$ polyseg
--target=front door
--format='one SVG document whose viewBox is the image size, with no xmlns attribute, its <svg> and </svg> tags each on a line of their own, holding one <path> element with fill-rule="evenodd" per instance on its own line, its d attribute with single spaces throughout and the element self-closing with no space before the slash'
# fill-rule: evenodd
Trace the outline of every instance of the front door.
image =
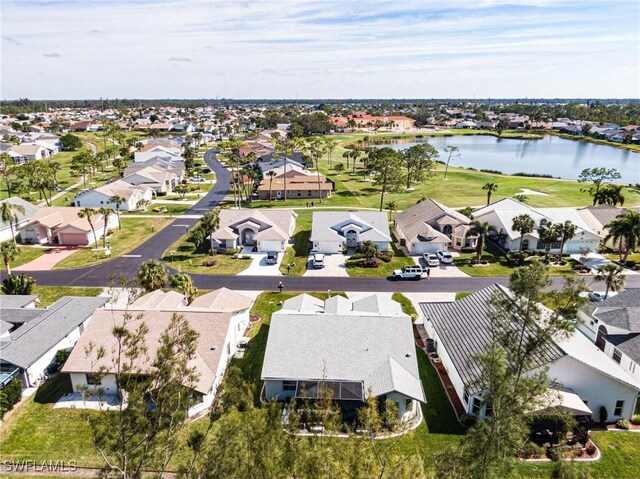
<svg viewBox="0 0 640 479">
<path fill-rule="evenodd" d="M 254 244 L 254 239 L 255 233 L 253 230 L 249 229 L 245 229 L 243 232 L 242 236 L 243 236 L 242 240 L 242 244 L 245 246 L 250 246 Z"/>
<path fill-rule="evenodd" d="M 358 234 L 355 230 L 351 230 L 346 233 L 346 246 L 349 248 L 353 248 L 357 246 L 358 240 Z"/>
</svg>

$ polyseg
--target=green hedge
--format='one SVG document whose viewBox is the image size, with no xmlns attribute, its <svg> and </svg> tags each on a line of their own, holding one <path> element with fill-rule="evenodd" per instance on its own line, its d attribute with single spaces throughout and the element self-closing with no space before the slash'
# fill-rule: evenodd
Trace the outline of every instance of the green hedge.
<svg viewBox="0 0 640 479">
<path fill-rule="evenodd" d="M 20 400 L 22 395 L 22 383 L 14 378 L 8 383 L 0 391 L 0 418 L 3 418 L 6 412 L 10 411 Z"/>
</svg>

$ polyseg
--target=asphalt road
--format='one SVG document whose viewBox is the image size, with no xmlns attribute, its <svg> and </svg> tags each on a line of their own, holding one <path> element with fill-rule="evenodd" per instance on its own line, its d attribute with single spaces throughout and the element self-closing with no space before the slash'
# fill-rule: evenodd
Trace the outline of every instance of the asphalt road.
<svg viewBox="0 0 640 479">
<path fill-rule="evenodd" d="M 48 271 L 35 271 L 30 273 L 36 280 L 39 285 L 64 286 L 84 286 L 88 287 L 109 286 L 114 273 L 132 278 L 139 264 L 148 259 L 160 259 L 165 251 L 181 237 L 184 233 L 199 221 L 193 215 L 202 215 L 217 206 L 225 197 L 230 189 L 231 174 L 216 158 L 216 151 L 212 149 L 205 153 L 204 160 L 207 165 L 216 175 L 216 182 L 213 188 L 197 203 L 161 231 L 127 255 L 98 265 L 75 269 Z M 286 277 L 209 275 L 191 274 L 192 280 L 199 289 L 215 289 L 223 286 L 235 290 L 260 291 L 277 290 L 281 281 L 285 291 L 356 291 L 389 292 L 401 291 L 408 292 L 431 292 L 476 291 L 495 283 L 508 285 L 508 278 L 500 277 L 438 278 L 425 279 L 418 281 L 394 281 L 387 278 L 325 277 Z M 640 274 L 627 278 L 627 287 L 640 287 Z M 553 280 L 553 287 L 558 288 L 562 286 L 563 279 L 556 276 Z"/>
</svg>

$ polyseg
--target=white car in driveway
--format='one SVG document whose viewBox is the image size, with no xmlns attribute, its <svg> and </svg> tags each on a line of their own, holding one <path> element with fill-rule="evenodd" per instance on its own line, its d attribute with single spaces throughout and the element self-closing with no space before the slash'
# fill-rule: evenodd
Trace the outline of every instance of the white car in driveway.
<svg viewBox="0 0 640 479">
<path fill-rule="evenodd" d="M 450 252 L 440 250 L 436 252 L 436 255 L 440 262 L 444 264 L 453 264 L 453 258 Z"/>
<path fill-rule="evenodd" d="M 424 254 L 423 255 L 423 259 L 426 265 L 430 267 L 435 267 L 439 266 L 440 262 L 440 261 L 437 255 L 433 253 L 426 253 Z"/>
</svg>

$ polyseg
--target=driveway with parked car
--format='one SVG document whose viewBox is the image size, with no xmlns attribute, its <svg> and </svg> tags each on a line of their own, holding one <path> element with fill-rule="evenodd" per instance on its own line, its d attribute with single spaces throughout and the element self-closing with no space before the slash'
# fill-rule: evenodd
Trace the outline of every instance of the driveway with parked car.
<svg viewBox="0 0 640 479">
<path fill-rule="evenodd" d="M 272 253 L 262 252 L 252 252 L 250 247 L 243 248 L 242 255 L 246 255 L 251 257 L 251 265 L 246 269 L 237 275 L 262 276 L 283 276 L 279 269 L 280 264 L 284 255 L 278 252 L 276 256 Z M 246 260 L 236 260 L 239 261 L 248 261 Z"/>
<path fill-rule="evenodd" d="M 331 254 L 329 255 L 325 254 L 323 258 L 324 268 L 314 268 L 313 264 L 315 255 L 311 254 L 308 259 L 307 266 L 307 270 L 304 274 L 304 276 L 327 277 L 334 277 L 339 276 L 344 277 L 348 277 L 345 264 L 346 260 L 348 256 L 341 254 Z"/>
<path fill-rule="evenodd" d="M 416 264 L 423 267 L 425 270 L 428 266 L 430 270 L 430 278 L 449 277 L 469 277 L 466 273 L 462 272 L 453 262 L 453 256 L 457 255 L 457 253 L 446 252 L 446 257 L 443 253 L 439 257 L 436 253 L 420 256 L 412 256 Z M 436 264 L 434 259 L 430 257 L 434 257 L 438 261 Z M 448 265 L 445 261 L 452 261 Z M 434 265 L 429 266 L 429 262 Z"/>
</svg>

